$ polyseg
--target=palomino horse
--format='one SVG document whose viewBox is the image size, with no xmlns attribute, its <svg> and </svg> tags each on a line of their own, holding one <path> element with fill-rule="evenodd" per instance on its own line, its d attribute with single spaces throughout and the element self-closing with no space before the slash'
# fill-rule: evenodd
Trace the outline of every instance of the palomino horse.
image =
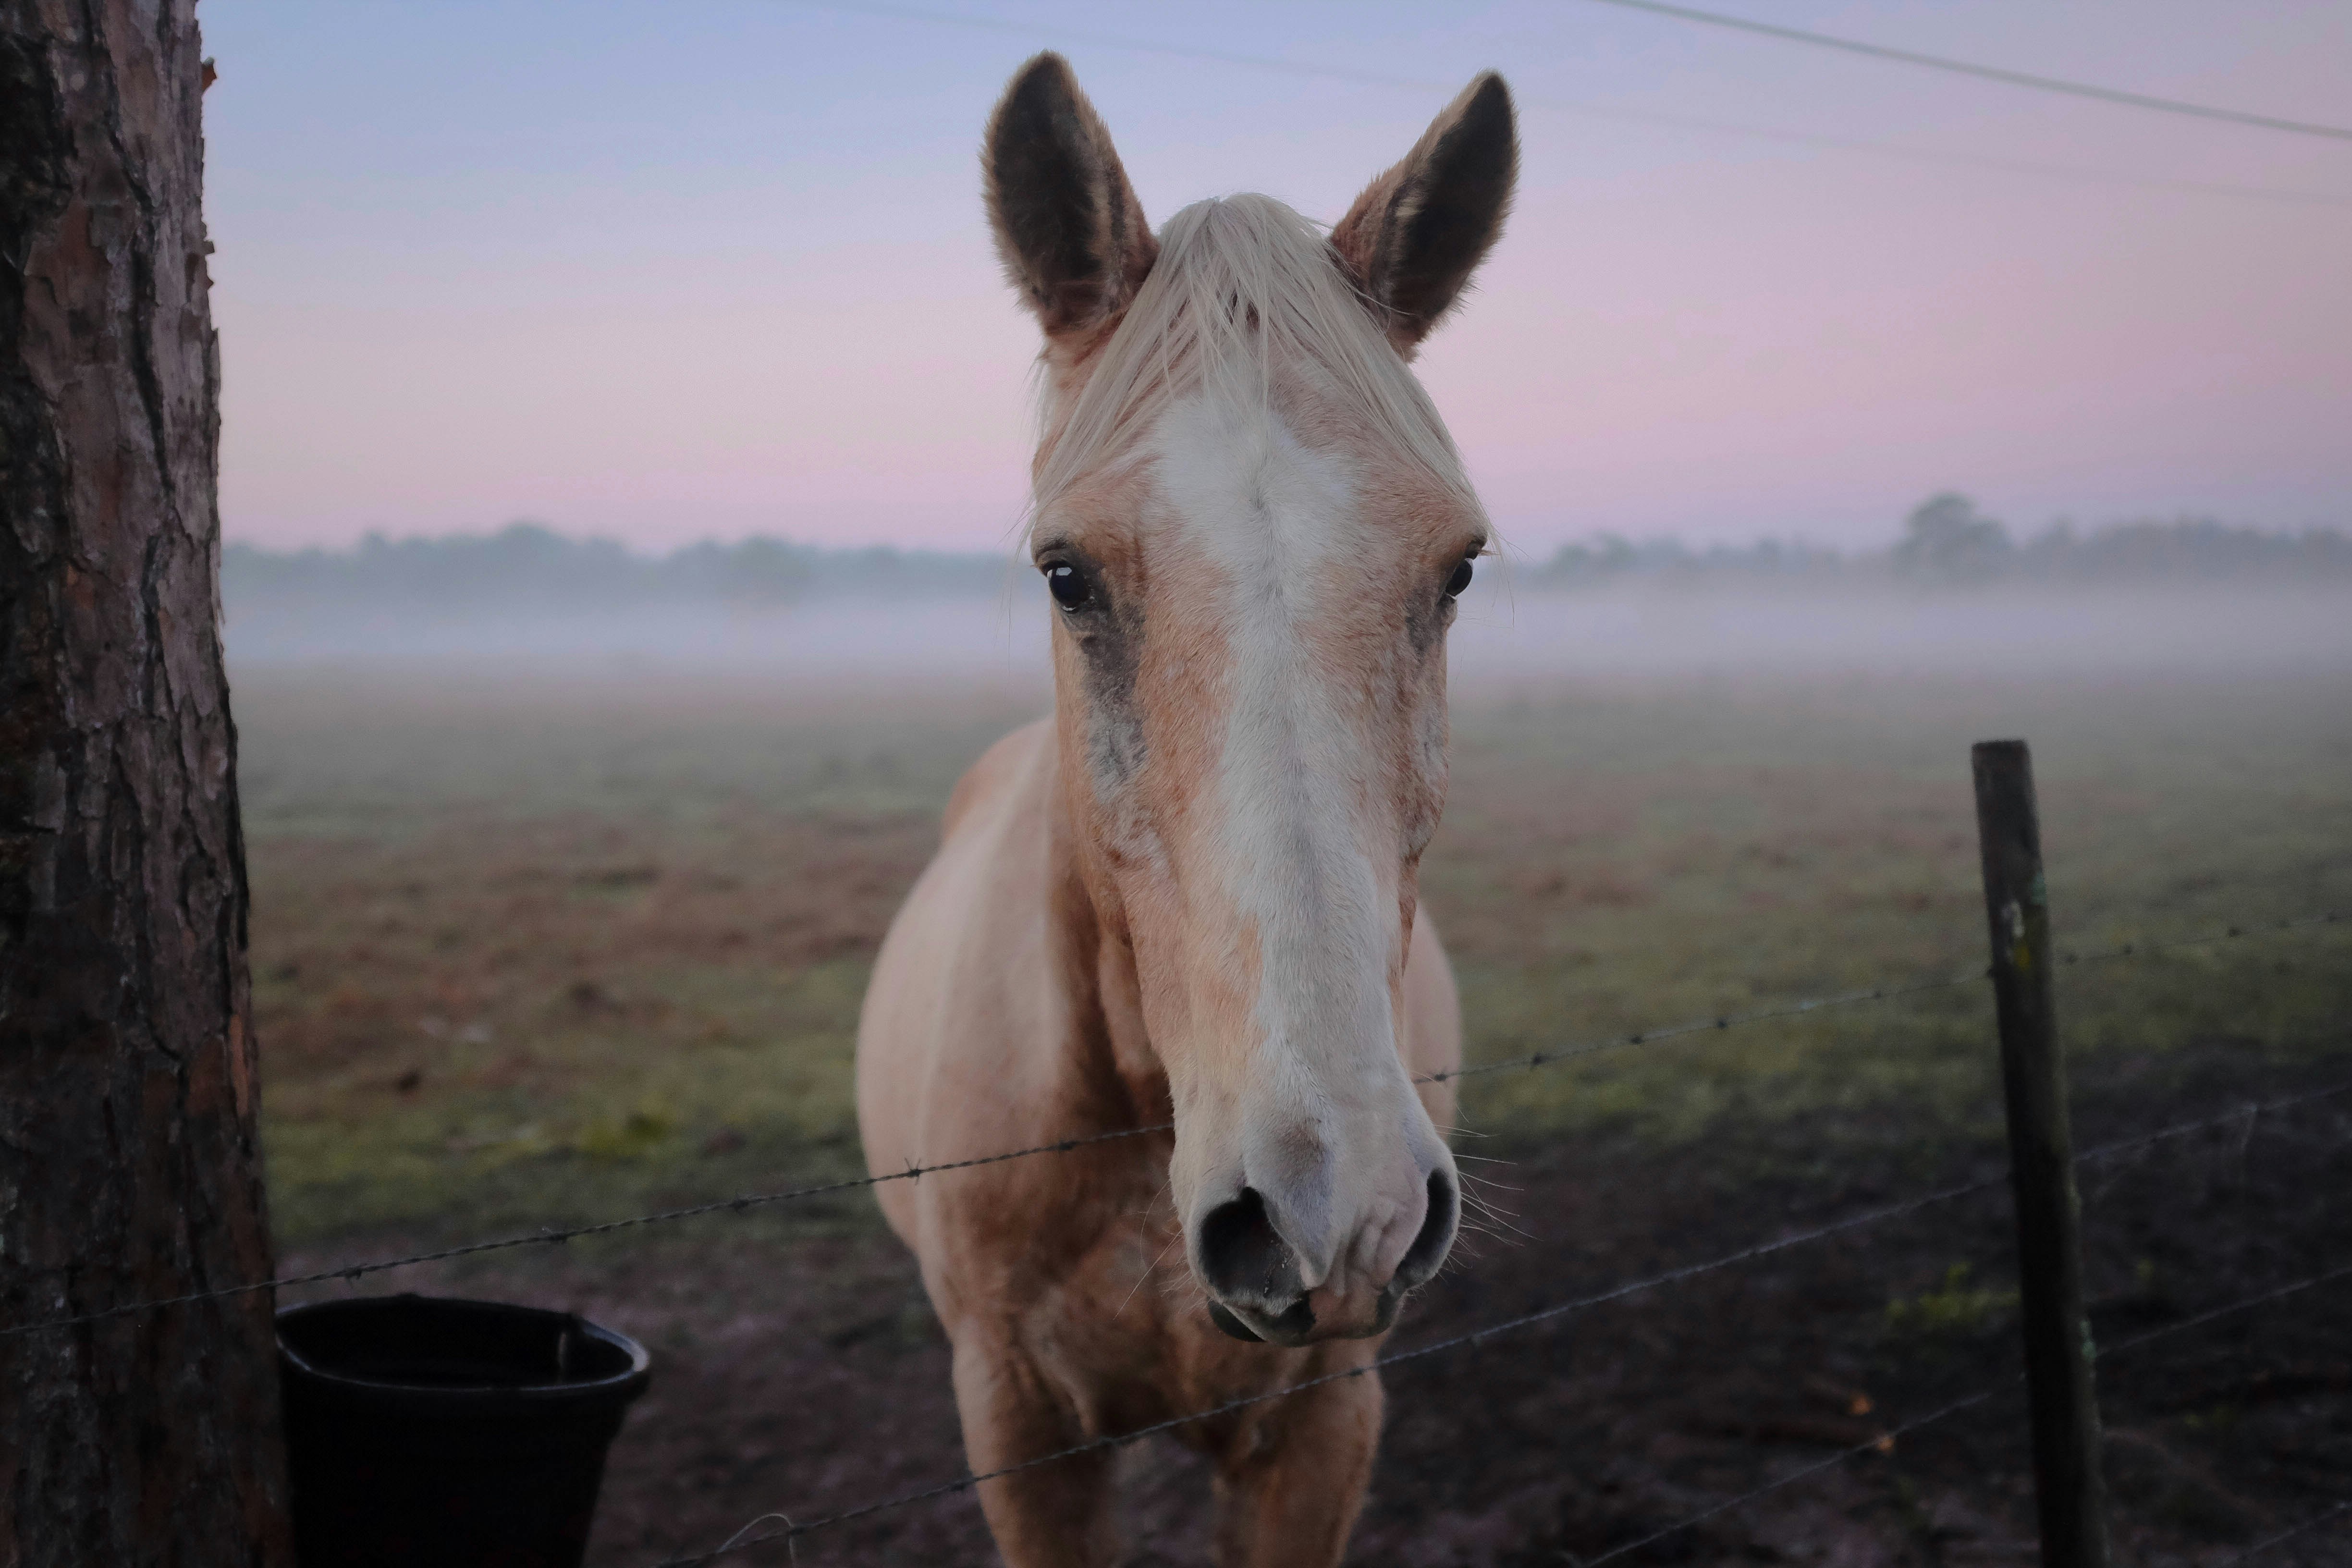
<svg viewBox="0 0 2352 1568">
<path fill-rule="evenodd" d="M 1517 171 L 1515 117 L 1502 80 L 1481 76 L 1327 236 L 1283 205 L 1252 195 L 1192 205 L 1153 236 L 1103 125 L 1060 57 L 1042 54 L 1015 76 L 985 133 L 986 201 L 1008 273 L 1044 326 L 1043 416 L 1029 544 L 1054 597 L 1055 715 L 999 741 L 958 784 L 940 847 L 883 942 L 860 1025 L 857 1106 L 873 1173 L 1171 1122 L 1164 1131 L 879 1188 L 948 1333 L 969 1463 L 980 1472 L 1369 1363 L 1404 1295 L 1440 1268 L 1460 1218 L 1449 1088 L 1426 1079 L 1458 1063 L 1460 1020 L 1447 959 L 1417 903 L 1417 865 L 1437 823 L 1446 784 L 1445 634 L 1488 529 L 1442 423 L 1406 364 L 1500 232 Z M 1383 1395 L 1369 1373 L 1179 1428 L 1216 1464 L 1220 1563 L 1287 1568 L 1338 1563 L 1373 1464 Z M 1102 1449 L 984 1482 L 981 1496 L 996 1542 L 1014 1568 L 1112 1561 L 1109 1453 Z"/>
</svg>

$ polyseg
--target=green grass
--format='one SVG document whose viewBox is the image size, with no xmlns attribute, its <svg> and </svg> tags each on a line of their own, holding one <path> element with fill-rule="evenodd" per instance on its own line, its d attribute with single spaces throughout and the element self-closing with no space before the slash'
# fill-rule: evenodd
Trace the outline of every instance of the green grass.
<svg viewBox="0 0 2352 1568">
<path fill-rule="evenodd" d="M 459 1041 L 441 1059 L 453 1086 L 438 1093 L 383 1091 L 363 1067 L 272 1089 L 268 1126 L 273 1198 L 280 1234 L 294 1239 L 402 1226 L 452 1215 L 493 1226 L 564 1226 L 767 1184 L 783 1171 L 809 1180 L 855 1173 L 851 1078 L 856 1015 L 867 965 L 836 959 L 760 984 L 726 972 L 675 970 L 644 993 L 696 1018 L 696 1038 L 650 1050 L 625 1016 L 604 1023 L 563 1017 L 559 1004 L 536 1028 L 524 1022 L 534 1055 L 562 1063 L 562 1080 L 499 1082 L 497 1044 Z"/>
<path fill-rule="evenodd" d="M 282 1242 L 536 1228 L 858 1170 L 849 1084 L 856 1014 L 875 942 L 932 843 L 932 819 L 962 766 L 1044 699 L 1022 689 L 788 691 L 641 673 L 596 681 L 485 680 L 457 691 L 331 673 L 240 679 L 237 694 L 255 892 L 254 955 L 273 1209 Z M 1960 973 L 1984 963 L 1967 744 L 2000 733 L 2034 742 L 2060 943 L 2098 948 L 2352 907 L 2352 681 L 2250 678 L 2228 682 L 1990 685 L 1694 681 L 1561 684 L 1459 705 L 1454 795 L 1423 886 L 1461 974 L 1471 1061 L 1495 1061 L 1879 983 Z M 1700 1144 L 1730 1124 L 1814 1118 L 1832 1159 L 1838 1130 L 1916 1139 L 1923 1153 L 1999 1135 L 1990 1000 L 1978 984 L 1599 1053 L 1465 1083 L 1465 1124 L 1488 1152 L 1596 1134 Z M 2352 1055 L 2352 927 L 2340 926 L 2066 970 L 2060 1016 L 2084 1082 L 2224 1050 L 2267 1061 Z M 809 1224 L 865 1224 L 866 1204 L 814 1205 Z"/>
<path fill-rule="evenodd" d="M 2089 949 L 2193 935 L 2352 905 L 2352 722 L 2326 682 L 2014 689 L 1856 686 L 1825 692 L 1718 686 L 1562 693 L 1465 715 L 1459 724 L 1455 799 L 1425 881 L 1457 954 L 1472 1061 L 1504 1059 L 1875 984 L 1980 971 L 1985 943 L 1966 748 L 1972 739 L 2021 732 L 2035 742 L 2054 911 L 2062 947 Z M 1998 1126 L 1990 996 L 1973 985 L 1598 1054 L 1561 1067 L 1471 1080 L 1465 1100 L 1471 1125 L 1512 1137 L 1612 1125 L 1671 1142 L 1701 1138 L 1726 1117 L 1782 1117 L 1822 1109 L 1981 1132 Z M 2283 1051 L 2342 1049 L 2318 1037 L 2352 1013 L 2352 928 L 2337 927 L 2066 970 L 2060 1015 L 2080 1065 L 2225 1041 Z"/>
</svg>

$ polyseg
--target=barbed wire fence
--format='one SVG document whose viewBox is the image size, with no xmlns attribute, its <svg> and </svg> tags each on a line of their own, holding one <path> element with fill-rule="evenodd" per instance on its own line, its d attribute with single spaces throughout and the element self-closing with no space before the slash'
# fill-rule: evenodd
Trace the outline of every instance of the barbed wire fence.
<svg viewBox="0 0 2352 1568">
<path fill-rule="evenodd" d="M 1140 1442 L 1150 1437 L 1301 1394 L 1314 1388 L 1486 1345 L 1489 1342 L 1834 1237 L 1864 1232 L 1924 1211 L 2012 1185 L 2011 1173 L 1930 1191 L 1431 1341 L 1298 1384 L 1254 1394 L 1118 1434 L 1102 1436 L 1000 1468 L 960 1477 L 810 1518 L 761 1514 L 710 1552 L 665 1560 L 657 1568 L 692 1568 L 767 1545 L 795 1546 L 807 1536 L 972 1490 L 992 1480 Z M 384 1272 L 519 1248 L 547 1247 L 721 1214 L 737 1214 L 1016 1161 L 1086 1151 L 1121 1141 L 1170 1133 L 1172 1122 L 1087 1133 L 984 1155 L 910 1165 L 900 1171 L 760 1190 L 607 1220 L 531 1231 L 174 1295 L 120 1303 L 0 1327 L 0 1339 L 60 1331 L 210 1300 L 339 1281 L 352 1283 Z M 1443 1082 L 1559 1066 L 1602 1053 L 1990 983 L 1996 970 L 1981 966 L 1732 1011 L 1426 1075 L 1416 1082 Z M 1865 1439 L 1580 1562 L 1599 1568 L 1895 1444 L 1909 1436 L 2027 1387 L 2023 1373 L 2012 1374 L 1877 1431 Z M 2336 925 L 2347 917 L 2325 911 L 2289 920 L 2225 923 L 2220 930 L 2050 954 L 2063 968 L 2146 958 L 2221 943 Z M 2348 1080 L 2282 1099 L 2240 1103 L 2220 1112 L 2098 1145 L 2074 1157 L 2074 1170 L 2120 1160 L 2160 1143 L 2352 1093 Z M 2352 1279 L 2351 1261 L 2197 1313 L 2093 1352 L 2102 1362 L 2294 1295 Z M 2228 1562 L 2247 1562 L 2352 1512 L 2348 1500 L 2252 1544 Z M 2325 1040 L 2352 1032 L 2349 1021 Z"/>
<path fill-rule="evenodd" d="M 372 1275 L 506 1250 L 547 1247 L 721 1214 L 735 1214 L 1045 1155 L 1068 1153 L 1121 1141 L 1173 1131 L 1172 1121 L 1087 1133 L 975 1157 L 909 1165 L 904 1170 L 733 1194 L 597 1222 L 541 1228 L 451 1246 L 73 1312 L 26 1323 L 0 1326 L 0 1339 L 84 1326 L 119 1317 L 242 1295 L 338 1281 L 353 1284 Z M 1990 973 L 1980 967 L 1966 973 L 1903 980 L 1707 1016 L 1421 1076 L 1415 1083 L 1438 1083 L 1556 1066 L 1613 1050 L 1652 1046 L 1680 1038 L 1984 984 Z M 2062 953 L 2059 961 L 2071 966 L 2113 962 L 2351 922 L 2352 915 L 2324 911 L 2284 921 L 2228 924 L 2219 931 Z"/>
<path fill-rule="evenodd" d="M 711 1552 L 665 1559 L 655 1568 L 698 1568 L 762 1546 L 781 1544 L 794 1554 L 803 1538 L 975 1490 L 989 1481 L 1140 1442 L 1183 1427 L 1294 1397 L 1320 1386 L 1484 1345 L 1491 1341 L 1838 1236 L 1860 1233 L 1928 1209 L 2009 1186 L 2014 1177 L 2006 1175 L 1951 1185 L 1452 1335 L 1283 1388 L 1248 1395 L 1118 1434 L 1108 1435 L 985 1472 L 972 1473 L 807 1519 L 774 1512 L 754 1518 Z M 1550 1067 L 1616 1048 L 1635 1047 L 1753 1024 L 1962 987 L 1991 980 L 1992 970 L 1979 969 L 1784 1002 L 1454 1069 L 1419 1081 L 1440 1081 Z M 2025 1374 L 2016 1373 L 1920 1413 L 1736 1496 L 1710 1504 L 1590 1558 L 1570 1559 L 1587 1568 L 1616 1562 L 1871 1454 L 1888 1454 L 1904 1439 L 1967 1412 L 2027 1390 Z M 2352 1093 L 2350 1079 L 2281 1099 L 2246 1101 L 2222 1111 L 2095 1146 L 2074 1158 L 2075 1169 L 2124 1159 L 2170 1141 L 2242 1122 L 2250 1130 L 2263 1117 Z M 2052 954 L 2064 967 L 2158 955 L 2227 942 L 2336 924 L 2340 915 L 2326 912 L 2293 920 L 2225 924 L 2219 931 Z M 2350 1262 L 2214 1307 L 2092 1352 L 2101 1363 L 2295 1295 L 2352 1279 Z M 2227 1560 L 2245 1563 L 2352 1510 L 2347 1502 L 2275 1532 Z M 2340 1027 L 2306 1045 L 2343 1038 Z"/>
<path fill-rule="evenodd" d="M 2221 1561 L 2214 1568 L 2233 1568 L 2237 1564 L 2249 1562 L 2292 1540 L 2352 1514 L 2352 1500 L 2347 1500 L 2258 1542 Z"/>
<path fill-rule="evenodd" d="M 1476 1349 L 1489 1341 L 1836 1237 L 1874 1228 L 1930 1208 L 2007 1187 L 2010 1177 L 2002 1175 L 1948 1186 L 1636 1279 L 1379 1357 L 1360 1365 L 1062 1448 L 1018 1463 L 951 1479 L 796 1522 L 781 1514 L 762 1515 L 712 1552 L 664 1559 L 655 1568 L 695 1568 L 759 1546 L 792 1542 L 865 1519 L 970 1491 L 989 1481 L 1087 1456 L 1118 1449 L 1162 1434 L 1304 1394 L 1316 1388 L 1458 1351 Z M 1620 1558 L 1874 1451 L 1885 1452 L 1895 1440 L 2025 1386 L 2021 1373 L 1874 1434 L 1865 1440 L 1732 1499 L 1717 1503 L 1583 1563 L 1590 1568 Z M 2096 1146 L 2079 1154 L 2077 1166 L 2118 1159 L 2170 1141 L 2352 1093 L 2352 1079 L 2314 1090 L 2266 1101 L 2249 1101 L 2219 1113 L 2173 1124 Z M 2251 1295 L 2100 1349 L 2096 1359 L 2105 1361 L 2218 1321 L 2352 1277 L 2352 1261 L 2338 1267 Z M 770 1518 L 784 1521 L 781 1530 L 747 1534 Z M 2342 1039 L 2339 1029 L 2318 1038 Z"/>
</svg>

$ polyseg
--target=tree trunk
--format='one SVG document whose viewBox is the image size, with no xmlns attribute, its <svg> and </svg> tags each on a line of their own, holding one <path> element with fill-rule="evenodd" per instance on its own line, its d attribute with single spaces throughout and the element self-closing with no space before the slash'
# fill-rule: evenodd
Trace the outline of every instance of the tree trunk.
<svg viewBox="0 0 2352 1568">
<path fill-rule="evenodd" d="M 218 611 L 217 365 L 201 205 L 201 57 L 192 0 L 0 0 L 0 1565 L 291 1563 L 269 1299 L 257 1292 L 19 1334 L 17 1325 L 267 1278 L 271 1263 L 255 1127 L 257 1087 L 246 958 L 247 892 Z"/>
</svg>

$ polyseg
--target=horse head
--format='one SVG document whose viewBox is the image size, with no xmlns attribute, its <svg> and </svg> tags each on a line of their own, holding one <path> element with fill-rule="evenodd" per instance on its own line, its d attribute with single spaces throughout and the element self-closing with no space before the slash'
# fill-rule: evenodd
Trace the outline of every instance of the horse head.
<svg viewBox="0 0 2352 1568">
<path fill-rule="evenodd" d="M 1445 634 L 1490 531 L 1447 433 L 1408 364 L 1500 232 L 1517 170 L 1515 116 L 1502 79 L 1481 75 L 1328 235 L 1275 200 L 1247 195 L 1194 205 L 1153 234 L 1103 125 L 1060 57 L 1046 54 L 1018 73 L 989 125 L 983 152 L 989 211 L 1009 275 L 1043 325 L 1042 417 L 1028 543 L 1052 593 L 1062 837 L 1055 847 L 1119 963 L 1116 983 L 1165 1075 L 1176 1125 L 1171 1183 L 1192 1269 L 1226 1331 L 1291 1345 L 1385 1331 L 1404 1294 L 1439 1268 L 1458 1227 L 1460 1186 L 1453 1159 L 1402 1056 L 1402 979 L 1416 915 L 1418 864 L 1439 819 L 1447 783 Z"/>
</svg>

